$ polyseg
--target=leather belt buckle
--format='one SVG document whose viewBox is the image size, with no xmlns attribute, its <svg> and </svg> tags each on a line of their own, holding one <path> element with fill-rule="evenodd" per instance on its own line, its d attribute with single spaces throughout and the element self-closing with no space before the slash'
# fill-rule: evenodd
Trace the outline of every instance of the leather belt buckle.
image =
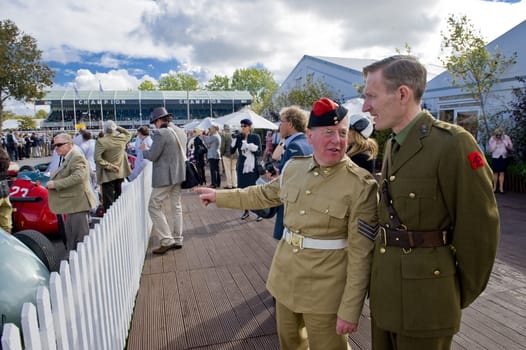
<svg viewBox="0 0 526 350">
<path fill-rule="evenodd" d="M 292 246 L 297 247 L 301 249 L 303 249 L 303 241 L 304 237 L 298 233 L 290 231 L 290 237 L 289 242 Z"/>
</svg>

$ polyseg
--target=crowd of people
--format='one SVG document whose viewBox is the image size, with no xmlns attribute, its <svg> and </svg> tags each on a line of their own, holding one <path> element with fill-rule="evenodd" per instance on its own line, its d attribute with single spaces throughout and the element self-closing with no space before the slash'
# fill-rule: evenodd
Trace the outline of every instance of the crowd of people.
<svg viewBox="0 0 526 350">
<path fill-rule="evenodd" d="M 195 129 L 187 133 L 173 123 L 173 115 L 163 107 L 154 108 L 149 119 L 155 130 L 140 130 L 136 148 L 141 153 L 139 163 L 153 161 L 152 188 L 148 209 L 159 244 L 152 253 L 164 254 L 170 250 L 183 248 L 182 182 L 185 178 L 185 162 L 187 158 L 196 164 L 202 177 L 201 186 L 195 189 L 204 204 L 243 210 L 241 220 L 246 220 L 252 210 L 278 207 L 273 236 L 278 242 L 267 281 L 267 288 L 275 299 L 278 335 L 281 349 L 348 349 L 347 335 L 356 331 L 365 299 L 370 298 L 372 349 L 449 349 L 460 326 L 461 310 L 469 306 L 486 287 L 495 257 L 499 235 L 499 217 L 494 192 L 503 191 L 501 174 L 506 169 L 498 161 L 509 156 L 513 146 L 501 130 L 497 130 L 489 145 L 493 156 L 494 174 L 472 135 L 461 127 L 437 120 L 420 106 L 427 79 L 425 67 L 412 56 L 396 55 L 368 65 L 363 70 L 365 80 L 363 114 L 352 114 L 344 107 L 324 96 L 314 102 L 310 112 L 294 105 L 280 110 L 279 132 L 265 134 L 263 145 L 261 136 L 253 130 L 250 118 L 241 120 L 238 132 L 232 133 L 230 125 L 211 124 L 208 130 Z M 93 180 L 102 188 L 102 199 L 105 210 L 119 197 L 122 180 L 134 178 L 125 157 L 125 148 L 132 135 L 109 120 L 104 126 L 104 135 L 93 144 L 90 137 L 83 137 L 78 151 L 71 136 L 62 133 L 54 137 L 55 150 L 63 160 L 52 174 L 48 186 L 52 211 L 67 214 L 66 228 L 72 238 L 72 249 L 84 233 L 71 233 L 72 227 L 84 227 L 86 214 L 93 206 Z M 374 129 L 393 131 L 385 147 L 380 174 L 376 173 L 378 145 L 372 137 Z M 210 170 L 210 184 L 205 181 L 205 164 Z M 261 176 L 267 177 L 265 183 L 257 184 Z M 222 172 L 227 184 L 221 188 Z"/>
</svg>

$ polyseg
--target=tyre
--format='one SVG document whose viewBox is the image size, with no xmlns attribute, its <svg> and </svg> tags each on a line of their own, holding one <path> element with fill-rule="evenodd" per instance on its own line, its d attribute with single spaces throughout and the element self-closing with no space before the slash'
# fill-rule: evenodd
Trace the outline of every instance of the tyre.
<svg viewBox="0 0 526 350">
<path fill-rule="evenodd" d="M 24 165 L 19 168 L 19 172 L 30 171 L 35 171 L 34 167 L 30 165 Z"/>
<path fill-rule="evenodd" d="M 13 234 L 13 236 L 19 240 L 27 246 L 44 264 L 50 272 L 58 272 L 60 267 L 60 258 L 53 244 L 49 239 L 39 232 L 35 230 L 24 230 Z"/>
</svg>

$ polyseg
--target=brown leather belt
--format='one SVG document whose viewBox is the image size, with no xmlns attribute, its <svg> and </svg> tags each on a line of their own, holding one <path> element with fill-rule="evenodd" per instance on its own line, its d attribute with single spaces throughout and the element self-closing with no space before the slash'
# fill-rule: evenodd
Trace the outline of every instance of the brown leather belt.
<svg viewBox="0 0 526 350">
<path fill-rule="evenodd" d="M 407 249 L 414 248 L 428 248 L 444 246 L 450 244 L 451 244 L 451 232 L 448 230 L 424 231 L 418 231 L 394 229 L 381 225 L 380 228 L 380 238 L 385 246 L 394 246 Z"/>
</svg>

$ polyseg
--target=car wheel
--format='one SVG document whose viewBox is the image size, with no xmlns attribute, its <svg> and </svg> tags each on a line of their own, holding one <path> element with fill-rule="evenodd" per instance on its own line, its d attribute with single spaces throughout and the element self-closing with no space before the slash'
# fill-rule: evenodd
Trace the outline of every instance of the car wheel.
<svg viewBox="0 0 526 350">
<path fill-rule="evenodd" d="M 30 171 L 35 171 L 34 167 L 30 165 L 24 165 L 19 168 L 19 172 Z"/>
<path fill-rule="evenodd" d="M 60 267 L 60 258 L 53 244 L 49 239 L 39 232 L 35 230 L 25 230 L 17 232 L 12 235 L 19 240 L 27 246 L 44 264 L 50 272 L 58 272 Z"/>
</svg>

